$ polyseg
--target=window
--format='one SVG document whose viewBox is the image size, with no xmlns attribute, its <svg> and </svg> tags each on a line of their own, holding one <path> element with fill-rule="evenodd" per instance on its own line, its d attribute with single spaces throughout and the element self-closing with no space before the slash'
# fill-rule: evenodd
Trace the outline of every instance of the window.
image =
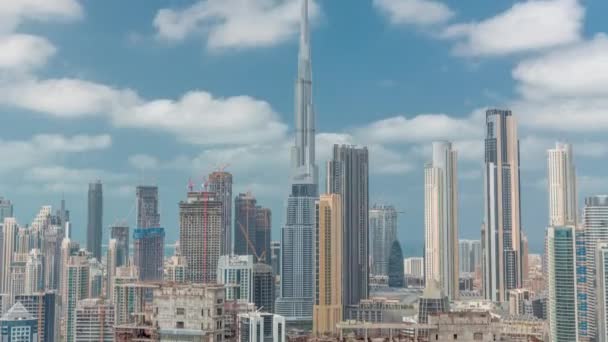
<svg viewBox="0 0 608 342">
<path fill-rule="evenodd" d="M 456 334 L 454 334 L 453 337 L 454 340 L 457 340 L 458 339 L 458 335 Z"/>
<path fill-rule="evenodd" d="M 176 315 L 185 315 L 185 309 L 183 308 L 176 308 Z"/>
<path fill-rule="evenodd" d="M 477 333 L 474 333 L 473 338 L 474 341 L 482 341 L 483 339 L 483 333 L 479 332 L 475 332 Z"/>
<path fill-rule="evenodd" d="M 184 329 L 184 322 L 179 321 L 177 322 L 176 323 L 176 329 Z"/>
<path fill-rule="evenodd" d="M 223 312 L 222 308 L 217 308 L 216 310 L 216 314 L 219 316 L 220 316 L 224 313 Z"/>
</svg>

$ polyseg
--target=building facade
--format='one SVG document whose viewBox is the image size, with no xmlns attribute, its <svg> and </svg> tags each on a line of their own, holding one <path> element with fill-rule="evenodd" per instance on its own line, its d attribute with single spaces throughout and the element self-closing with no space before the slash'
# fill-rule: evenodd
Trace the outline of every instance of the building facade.
<svg viewBox="0 0 608 342">
<path fill-rule="evenodd" d="M 387 205 L 379 205 L 375 204 L 369 211 L 369 220 L 370 242 L 369 251 L 371 259 L 371 275 L 388 276 L 388 260 L 390 248 L 392 244 L 397 238 L 397 212 L 393 206 Z"/>
<path fill-rule="evenodd" d="M 519 288 L 523 285 L 523 279 L 521 243 L 520 192 L 520 179 L 519 144 L 516 121 L 510 110 L 491 109 L 486 111 L 485 168 L 484 169 L 484 223 L 482 231 L 482 250 L 483 258 L 482 267 L 484 294 L 485 298 L 497 302 L 505 302 L 507 298 L 507 290 Z"/>
<path fill-rule="evenodd" d="M 221 244 L 220 255 L 231 255 L 233 250 L 232 233 L 232 193 L 233 177 L 230 173 L 222 171 L 217 171 L 210 174 L 208 178 L 208 185 L 209 191 L 217 194 L 218 200 L 222 202 L 223 206 L 223 210 L 224 226 L 221 235 Z"/>
<path fill-rule="evenodd" d="M 342 203 L 341 195 L 335 194 L 323 194 L 316 203 L 315 270 L 315 304 L 313 310 L 313 334 L 318 335 L 333 335 L 337 333 L 336 324 L 342 321 L 344 308 L 343 306 L 342 279 L 344 275 L 343 249 L 344 237 Z"/>
<path fill-rule="evenodd" d="M 252 255 L 236 255 L 230 256 L 226 255 L 222 255 L 219 259 L 217 271 L 217 278 L 218 284 L 222 284 L 226 285 L 226 300 L 234 300 L 249 303 L 253 301 L 253 267 L 254 263 Z"/>
<path fill-rule="evenodd" d="M 550 227 L 548 230 L 548 266 L 549 270 L 548 274 L 549 300 L 549 320 L 551 341 L 555 342 L 578 341 L 578 317 L 577 312 L 578 308 L 576 288 L 576 246 L 575 235 L 576 229 L 572 226 L 563 226 L 561 227 Z"/>
<path fill-rule="evenodd" d="M 432 162 L 426 165 L 424 173 L 425 181 L 425 270 L 426 284 L 432 280 L 437 281 L 450 299 L 458 299 L 459 264 L 458 259 L 458 203 L 457 152 L 453 150 L 451 142 L 441 141 L 432 143 Z"/>
<path fill-rule="evenodd" d="M 78 302 L 75 315 L 75 331 L 74 342 L 88 342 L 92 341 L 103 342 L 114 342 L 114 308 L 112 304 L 108 303 L 101 299 L 85 299 Z"/>
<path fill-rule="evenodd" d="M 160 227 L 159 200 L 158 189 L 157 186 L 136 186 L 136 208 L 137 228 L 155 228 Z"/>
<path fill-rule="evenodd" d="M 342 290 L 343 296 L 343 305 L 356 305 L 363 299 L 367 299 L 369 295 L 369 252 L 369 162 L 368 151 L 366 147 L 360 148 L 342 145 L 334 145 L 332 159 L 328 162 L 327 173 L 327 192 L 341 195 L 342 202 L 343 222 L 343 280 Z"/>
<path fill-rule="evenodd" d="M 597 341 L 602 342 L 608 342 L 608 243 L 600 243 L 597 247 L 596 264 L 597 262 L 597 284 L 596 288 L 597 298 L 597 311 L 598 315 L 597 320 Z"/>
<path fill-rule="evenodd" d="M 308 21 L 308 0 L 304 0 L 302 5 L 300 39 L 300 45 L 298 59 L 298 72 L 295 88 L 295 144 L 291 149 L 290 182 L 291 187 L 289 196 L 287 200 L 286 221 L 282 229 L 281 252 L 281 292 L 276 304 L 276 312 L 290 321 L 311 321 L 313 308 L 314 250 L 315 205 L 318 195 L 318 171 L 315 154 L 315 116 L 312 98 L 312 74 L 310 40 L 310 35 Z"/>
<path fill-rule="evenodd" d="M 163 279 L 164 263 L 164 252 L 165 232 L 164 228 L 156 227 L 158 228 L 136 228 L 133 233 L 133 243 L 134 249 L 133 264 L 138 269 L 139 279 L 142 281 L 158 281 Z"/>
<path fill-rule="evenodd" d="M 21 295 L 15 296 L 14 301 L 15 303 L 19 302 L 37 321 L 38 342 L 53 342 L 59 339 L 58 332 L 59 323 L 58 306 L 58 294 L 54 291 L 42 292 L 31 294 Z"/>
<path fill-rule="evenodd" d="M 38 323 L 35 317 L 25 309 L 25 307 L 20 303 L 18 302 L 9 309 L 7 313 L 0 317 L 0 340 L 3 342 L 38 342 Z"/>
<path fill-rule="evenodd" d="M 221 233 L 224 227 L 223 220 L 223 205 L 215 193 L 205 192 L 189 192 L 186 200 L 179 203 L 180 213 L 180 249 L 182 256 L 186 259 L 187 267 L 187 279 L 195 283 L 212 283 L 216 282 L 217 267 L 221 249 Z"/>
<path fill-rule="evenodd" d="M 97 182 L 89 184 L 88 197 L 87 245 L 87 248 L 97 260 L 101 260 L 101 251 L 103 232 L 103 190 L 101 181 L 97 181 Z"/>
<path fill-rule="evenodd" d="M 275 284 L 274 273 L 271 266 L 264 263 L 256 263 L 253 267 L 253 302 L 255 304 L 258 311 L 270 313 L 274 313 L 275 301 L 276 297 L 275 292 Z"/>
<path fill-rule="evenodd" d="M 254 312 L 250 313 L 238 314 L 238 328 L 237 341 L 242 342 L 286 342 L 286 322 L 284 317 L 268 313 L 263 313 Z"/>
<path fill-rule="evenodd" d="M 76 311 L 77 303 L 81 300 L 89 298 L 90 294 L 90 288 L 89 284 L 90 278 L 90 266 L 88 257 L 84 251 L 80 251 L 77 255 L 70 256 L 66 265 L 65 277 L 63 281 L 64 290 L 62 294 L 62 340 L 69 342 L 74 342 L 76 323 Z"/>
<path fill-rule="evenodd" d="M 126 225 L 115 225 L 111 227 L 110 238 L 116 240 L 116 267 L 126 266 L 129 262 L 129 254 L 130 242 L 129 227 Z"/>
</svg>

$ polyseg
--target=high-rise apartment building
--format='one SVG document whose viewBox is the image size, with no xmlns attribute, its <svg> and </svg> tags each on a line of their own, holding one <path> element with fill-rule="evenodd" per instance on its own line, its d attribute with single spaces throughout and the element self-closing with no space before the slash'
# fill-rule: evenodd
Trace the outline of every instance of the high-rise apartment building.
<svg viewBox="0 0 608 342">
<path fill-rule="evenodd" d="M 344 264 L 343 259 L 344 238 L 342 200 L 339 194 L 323 194 L 316 203 L 316 222 L 315 239 L 316 243 L 315 252 L 315 304 L 313 310 L 313 334 L 318 335 L 333 335 L 337 334 L 336 324 L 342 321 L 344 309 L 343 304 L 342 279 L 345 274 L 343 268 Z"/>
<path fill-rule="evenodd" d="M 597 314 L 598 312 L 597 321 L 597 341 L 602 342 L 608 342 L 608 243 L 600 243 L 597 247 L 596 261 L 597 269 L 597 284 L 596 288 L 597 300 Z"/>
<path fill-rule="evenodd" d="M 102 229 L 103 225 L 103 196 L 102 183 L 98 180 L 97 182 L 89 184 L 88 197 L 87 245 L 87 248 L 97 260 L 101 260 L 101 250 L 103 233 Z"/>
<path fill-rule="evenodd" d="M 405 275 L 412 277 L 418 278 L 422 278 L 424 275 L 424 258 L 420 257 L 412 257 L 404 259 L 404 271 Z"/>
<path fill-rule="evenodd" d="M 280 275 L 281 265 L 281 242 L 279 241 L 271 241 L 271 264 L 275 275 Z"/>
<path fill-rule="evenodd" d="M 29 294 L 36 293 L 44 290 L 45 282 L 44 256 L 39 249 L 32 249 L 28 255 L 25 267 L 25 288 L 24 293 Z"/>
<path fill-rule="evenodd" d="M 257 262 L 262 262 L 270 265 L 271 261 L 271 232 L 272 214 L 271 209 L 258 206 L 256 209 L 256 236 L 255 241 L 256 251 L 258 255 Z"/>
<path fill-rule="evenodd" d="M 59 225 L 52 225 L 44 234 L 42 245 L 44 253 L 44 260 L 45 264 L 44 268 L 45 272 L 45 282 L 44 280 L 45 289 L 54 290 L 58 290 L 60 285 L 61 267 L 61 246 L 64 236 L 64 228 Z"/>
<path fill-rule="evenodd" d="M 369 211 L 369 229 L 370 239 L 369 252 L 371 259 L 371 275 L 384 276 L 388 275 L 388 260 L 390 248 L 392 244 L 397 238 L 397 212 L 393 206 L 387 205 L 379 205 L 375 204 Z"/>
<path fill-rule="evenodd" d="M 253 267 L 253 302 L 255 304 L 258 311 L 270 313 L 274 313 L 275 299 L 275 282 L 274 273 L 272 267 L 264 263 L 256 263 Z"/>
<path fill-rule="evenodd" d="M 58 307 L 58 294 L 54 291 L 50 291 L 46 292 L 42 292 L 15 296 L 14 301 L 16 303 L 21 303 L 28 312 L 32 314 L 37 321 L 38 338 L 37 342 L 53 342 L 59 340 L 58 331 L 59 324 Z"/>
<path fill-rule="evenodd" d="M 256 241 L 256 217 L 257 199 L 250 193 L 242 193 L 237 196 L 236 195 L 234 207 L 235 212 L 234 229 L 235 233 L 234 242 L 234 253 L 237 255 L 253 255 L 257 254 L 255 243 Z"/>
<path fill-rule="evenodd" d="M 62 295 L 62 316 L 64 322 L 62 328 L 62 340 L 69 342 L 75 342 L 76 316 L 76 311 L 77 303 L 81 300 L 89 298 L 89 294 L 90 266 L 87 254 L 83 251 L 79 251 L 77 255 L 70 256 L 66 265 L 64 284 L 65 289 Z"/>
<path fill-rule="evenodd" d="M 10 200 L 8 200 L 2 197 L 0 197 L 0 222 L 3 222 L 5 218 L 9 217 L 13 217 L 13 205 Z"/>
<path fill-rule="evenodd" d="M 224 227 L 223 222 L 223 205 L 215 193 L 205 192 L 189 192 L 185 201 L 180 202 L 179 206 L 180 210 L 180 248 L 181 254 L 185 257 L 187 265 L 187 279 L 195 283 L 216 283 L 217 268 L 221 247 L 221 232 Z"/>
<path fill-rule="evenodd" d="M 584 278 L 583 293 L 582 299 L 586 301 L 586 314 L 580 317 L 587 322 L 582 321 L 583 329 L 586 323 L 587 338 L 595 338 L 597 331 L 597 290 L 597 270 L 596 258 L 598 245 L 602 243 L 608 243 L 608 195 L 597 195 L 597 196 L 586 197 L 582 220 L 584 239 L 585 264 L 585 269 L 586 273 Z"/>
<path fill-rule="evenodd" d="M 74 342 L 88 342 L 92 341 L 103 342 L 114 342 L 114 305 L 101 299 L 85 299 L 78 302 L 75 314 L 75 331 Z"/>
<path fill-rule="evenodd" d="M 563 226 L 561 227 L 549 227 L 548 232 L 548 266 L 549 270 L 548 274 L 549 292 L 549 320 L 551 341 L 555 342 L 578 341 L 578 319 L 577 310 L 578 308 L 576 286 L 576 243 L 575 239 L 576 229 L 572 226 Z"/>
<path fill-rule="evenodd" d="M 217 283 L 227 285 L 226 290 L 226 299 L 240 301 L 247 303 L 253 302 L 253 267 L 254 263 L 252 255 L 237 255 L 231 256 L 227 255 L 223 255 L 219 257 L 217 273 Z"/>
<path fill-rule="evenodd" d="M 165 239 L 165 234 L 164 229 L 160 227 L 159 200 L 158 191 L 158 187 L 154 186 L 139 186 L 136 188 L 137 208 L 137 227 L 133 233 L 134 254 L 133 259 L 134 266 L 138 269 L 139 277 L 140 281 L 157 281 L 163 279 L 164 245 Z"/>
<path fill-rule="evenodd" d="M 356 305 L 363 299 L 367 299 L 369 294 L 369 252 L 369 162 L 368 151 L 366 147 L 360 148 L 342 145 L 334 145 L 332 160 L 328 161 L 327 174 L 327 193 L 341 194 L 343 218 L 343 251 L 342 259 L 344 263 L 343 268 L 343 306 Z"/>
<path fill-rule="evenodd" d="M 160 227 L 159 200 L 158 191 L 158 186 L 136 186 L 136 206 L 137 228 L 155 228 Z"/>
<path fill-rule="evenodd" d="M 281 285 L 281 294 L 276 303 L 276 312 L 291 321 L 311 321 L 313 308 L 314 248 L 315 210 L 315 202 L 318 196 L 318 170 L 315 159 L 315 117 L 312 98 L 312 73 L 310 43 L 310 35 L 308 21 L 308 0 L 303 0 L 301 19 L 300 46 L 298 61 L 298 73 L 296 81 L 295 100 L 295 144 L 291 149 L 291 189 L 287 204 L 286 222 L 282 230 Z"/>
<path fill-rule="evenodd" d="M 217 171 L 210 174 L 208 178 L 208 190 L 217 194 L 218 200 L 222 202 L 223 206 L 223 211 L 224 225 L 221 236 L 221 246 L 220 255 L 231 255 L 233 247 L 232 236 L 232 191 L 233 177 L 230 173 L 223 171 Z"/>
<path fill-rule="evenodd" d="M 110 239 L 108 246 L 106 257 L 106 284 L 105 291 L 106 289 L 105 297 L 111 300 L 114 296 L 113 295 L 114 286 L 113 286 L 117 268 L 117 239 Z"/>
<path fill-rule="evenodd" d="M 116 240 L 116 267 L 125 266 L 129 263 L 129 252 L 130 244 L 129 227 L 125 224 L 120 225 L 115 225 L 110 228 L 111 229 L 110 238 Z"/>
<path fill-rule="evenodd" d="M 555 148 L 547 150 L 547 174 L 549 198 L 549 225 L 554 227 L 566 225 L 573 225 L 577 223 L 577 197 L 576 174 L 574 163 L 572 144 L 557 143 Z"/>
<path fill-rule="evenodd" d="M 126 267 L 118 267 L 113 282 L 113 294 L 112 301 L 114 305 L 114 321 L 116 325 L 123 325 L 135 323 L 138 315 L 141 315 L 144 311 L 146 296 L 150 297 L 149 293 L 157 286 L 139 282 L 136 273 L 136 269 L 131 265 Z"/>
<path fill-rule="evenodd" d="M 481 240 L 459 240 L 459 267 L 460 273 L 473 273 L 477 271 L 477 269 L 481 267 Z"/>
<path fill-rule="evenodd" d="M 451 142 L 441 141 L 432 143 L 432 162 L 426 165 L 424 173 L 425 181 L 425 268 L 426 284 L 434 279 L 451 300 L 457 299 L 459 294 L 458 231 L 458 203 L 457 152 L 453 150 Z"/>
<path fill-rule="evenodd" d="M 3 244 L 1 252 L 2 252 L 2 266 L 0 269 L 1 278 L 0 279 L 0 293 L 9 293 L 11 289 L 11 276 L 10 272 L 16 248 L 17 235 L 19 228 L 15 218 L 11 217 L 6 217 L 3 222 Z"/>
<path fill-rule="evenodd" d="M 508 294 L 507 290 L 521 288 L 523 281 L 521 242 L 520 194 L 520 179 L 519 144 L 516 121 L 510 110 L 503 110 L 491 109 L 486 111 L 486 125 L 484 183 L 484 223 L 482 231 L 482 250 L 483 258 L 482 267 L 484 294 L 486 298 L 495 302 L 506 302 Z"/>
</svg>

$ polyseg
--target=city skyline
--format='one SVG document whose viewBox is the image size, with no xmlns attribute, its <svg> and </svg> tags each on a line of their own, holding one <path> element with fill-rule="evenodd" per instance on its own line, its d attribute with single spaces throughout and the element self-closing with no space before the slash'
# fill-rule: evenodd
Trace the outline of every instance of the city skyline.
<svg viewBox="0 0 608 342">
<path fill-rule="evenodd" d="M 105 183 L 104 244 L 109 233 L 107 226 L 127 216 L 132 203 L 132 185 L 156 183 L 161 191 L 162 226 L 167 228 L 167 243 L 177 241 L 177 202 L 181 199 L 189 177 L 200 183 L 202 176 L 227 161 L 235 179 L 235 194 L 249 189 L 275 212 L 275 222 L 284 222 L 284 187 L 275 185 L 275 180 L 288 184 L 285 171 L 290 167 L 284 141 L 291 140 L 293 103 L 291 88 L 295 73 L 291 62 L 297 43 L 295 20 L 279 28 L 286 33 L 264 44 L 255 42 L 241 49 L 242 39 L 223 50 L 206 45 L 211 37 L 193 37 L 182 43 L 166 44 L 153 23 L 163 5 L 155 2 L 122 4 L 113 0 L 104 5 L 73 2 L 78 7 L 42 15 L 50 19 L 43 23 L 20 12 L 12 14 L 21 25 L 9 29 L 7 34 L 27 33 L 47 39 L 55 48 L 54 56 L 40 59 L 37 70 L 25 64 L 26 71 L 40 81 L 66 78 L 83 82 L 73 85 L 101 85 L 117 91 L 128 88 L 138 92 L 140 98 L 178 100 L 189 90 L 202 89 L 215 99 L 247 95 L 269 105 L 276 116 L 265 121 L 279 126 L 279 132 L 251 120 L 247 136 L 233 130 L 217 130 L 234 141 L 233 148 L 219 148 L 216 134 L 211 142 L 193 143 L 189 132 L 152 124 L 143 127 L 132 122 L 118 122 L 107 114 L 97 113 L 97 104 L 67 108 L 33 107 L 25 100 L 3 99 L 0 111 L 14 127 L 0 130 L 6 148 L 45 146 L 56 159 L 50 159 L 27 150 L 22 153 L 24 165 L 4 169 L 3 195 L 18 204 L 15 209 L 20 222 L 28 222 L 43 202 L 57 206 L 63 192 L 73 213 L 74 238 L 83 242 L 86 219 L 82 206 L 87 182 L 100 178 Z M 554 89 L 540 79 L 538 84 L 529 78 L 529 69 L 540 60 L 552 60 L 548 67 L 559 65 L 561 55 L 584 48 L 603 54 L 604 37 L 594 35 L 605 30 L 596 17 L 607 5 L 599 1 L 585 2 L 555 1 L 554 8 L 564 15 L 561 22 L 570 23 L 569 39 L 552 41 L 540 46 L 524 44 L 503 51 L 489 50 L 493 47 L 475 50 L 464 37 L 437 41 L 409 17 L 393 16 L 371 1 L 348 5 L 352 15 L 342 19 L 335 12 L 345 5 L 343 1 L 315 3 L 312 24 L 316 44 L 312 50 L 316 69 L 314 93 L 318 118 L 318 166 L 327 159 L 332 142 L 369 144 L 372 160 L 370 201 L 390 203 L 410 213 L 400 218 L 399 237 L 409 255 L 408 239 L 422 241 L 422 204 L 389 192 L 391 183 L 403 184 L 400 192 L 420 196 L 421 150 L 427 149 L 429 139 L 420 133 L 431 122 L 443 122 L 460 130 L 437 130 L 435 134 L 454 141 L 459 151 L 464 148 L 470 155 L 459 164 L 463 192 L 461 238 L 477 238 L 481 205 L 478 164 L 481 127 L 471 113 L 486 106 L 509 107 L 521 119 L 522 163 L 523 208 L 522 218 L 535 252 L 542 248 L 544 219 L 534 213 L 546 210 L 543 164 L 538 157 L 557 140 L 565 140 L 585 151 L 577 156 L 581 181 L 580 198 L 603 183 L 595 166 L 605 154 L 595 131 L 604 124 L 566 127 L 571 121 L 549 122 L 540 114 L 530 115 L 529 107 L 535 102 L 519 93 L 521 87 L 549 95 L 559 93 L 567 98 L 574 90 L 567 88 Z M 515 11 L 510 4 L 443 4 L 451 7 L 449 19 L 435 24 L 437 32 L 469 20 L 479 23 Z M 66 40 L 66 34 L 94 36 L 99 24 L 110 13 L 119 13 L 117 24 L 94 49 L 81 49 L 77 39 Z M 353 53 L 356 43 L 349 41 L 329 46 L 348 31 L 379 42 L 373 52 Z M 168 68 L 163 82 L 156 82 L 158 65 L 169 57 L 181 66 Z M 259 150 L 253 151 L 244 147 L 256 131 L 265 131 Z M 127 25 L 125 18 L 144 7 L 146 15 Z M 455 44 L 473 50 L 473 57 L 451 52 Z M 271 165 L 273 173 L 253 177 L 243 170 L 262 170 Z M 131 65 L 143 55 L 149 61 L 134 70 L 117 65 Z M 582 80 L 578 91 L 590 94 L 589 84 Z M 86 149 L 87 154 L 64 147 L 71 143 Z M 241 75 L 248 71 L 256 81 L 255 86 Z M 401 44 L 416 47 L 406 57 Z M 167 9 L 181 14 L 188 5 Z M 547 53 L 548 46 L 557 47 L 555 57 Z M 403 133 L 387 130 L 390 122 Z M 242 159 L 240 153 L 264 157 Z M 30 204 L 34 190 L 40 202 Z M 123 63 L 109 63 L 117 58 L 118 49 Z M 344 65 L 337 68 L 335 56 L 339 56 Z M 413 79 L 419 84 L 415 89 L 408 85 Z M 76 59 L 75 51 L 88 50 Z M 574 133 L 589 133 L 583 140 Z M 567 114 L 565 109 L 547 112 Z M 517 53 L 531 51 L 526 57 Z M 235 80 L 226 85 L 224 78 Z M 124 12 L 115 9 L 124 4 Z M 112 51 L 108 56 L 97 52 Z M 372 64 L 362 63 L 371 57 Z"/>
</svg>

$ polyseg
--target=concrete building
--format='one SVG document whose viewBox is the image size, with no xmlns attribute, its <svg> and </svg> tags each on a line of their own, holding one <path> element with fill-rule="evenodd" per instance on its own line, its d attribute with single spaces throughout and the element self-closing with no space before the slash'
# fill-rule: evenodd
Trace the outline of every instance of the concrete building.
<svg viewBox="0 0 608 342">
<path fill-rule="evenodd" d="M 341 194 L 343 218 L 343 251 L 342 259 L 344 263 L 342 281 L 343 305 L 356 305 L 363 299 L 367 299 L 369 295 L 369 251 L 369 162 L 368 151 L 366 147 L 361 148 L 343 145 L 334 145 L 332 158 L 327 165 L 327 193 Z"/>
<path fill-rule="evenodd" d="M 63 279 L 62 306 L 62 318 L 63 322 L 62 329 L 62 340 L 69 342 L 74 342 L 76 323 L 76 319 L 75 315 L 76 311 L 77 303 L 81 300 L 89 298 L 90 294 L 90 288 L 89 284 L 90 278 L 90 265 L 88 255 L 83 251 L 79 251 L 77 255 L 69 256 L 65 269 L 65 278 Z"/>
<path fill-rule="evenodd" d="M 226 285 L 226 300 L 235 300 L 248 303 L 253 302 L 253 284 L 253 267 L 254 263 L 252 255 L 235 255 L 231 256 L 227 255 L 222 255 L 219 259 L 217 271 L 217 278 L 218 284 L 222 284 Z"/>
<path fill-rule="evenodd" d="M 232 233 L 232 193 L 233 177 L 230 173 L 222 171 L 215 171 L 208 176 L 208 183 L 209 191 L 217 194 L 218 200 L 222 202 L 223 206 L 223 212 L 224 226 L 221 233 L 221 244 L 220 255 L 231 255 L 233 250 Z"/>
<path fill-rule="evenodd" d="M 507 290 L 519 288 L 523 285 L 523 273 L 521 244 L 520 189 L 520 179 L 519 144 L 516 121 L 510 110 L 488 109 L 486 113 L 485 165 L 484 172 L 484 224 L 482 230 L 482 251 L 483 257 L 482 268 L 484 292 L 485 298 L 497 302 L 505 302 L 508 298 Z"/>
<path fill-rule="evenodd" d="M 318 336 L 323 335 L 333 335 L 337 334 L 336 324 L 342 321 L 344 309 L 343 304 L 343 287 L 342 280 L 344 276 L 343 247 L 344 239 L 342 201 L 341 196 L 337 194 L 323 194 L 316 204 L 316 220 L 317 224 L 315 239 L 316 243 L 315 252 L 315 304 L 313 310 L 313 333 Z"/>
<path fill-rule="evenodd" d="M 19 228 L 15 218 L 11 217 L 5 217 L 3 223 L 3 234 L 2 259 L 0 260 L 2 263 L 0 270 L 1 277 L 0 282 L 0 293 L 10 293 L 11 289 L 11 277 L 10 270 L 12 265 L 14 254 L 16 250 L 16 246 L 15 246 L 17 235 Z"/>
<path fill-rule="evenodd" d="M 121 225 L 115 225 L 111 227 L 111 231 L 110 238 L 116 240 L 116 267 L 126 266 L 129 262 L 129 254 L 130 242 L 129 227 L 125 224 Z"/>
<path fill-rule="evenodd" d="M 424 199 L 425 205 L 425 284 L 433 281 L 437 282 L 450 299 L 457 299 L 459 294 L 458 231 L 458 201 L 457 152 L 452 149 L 452 144 L 446 140 L 432 143 L 432 162 L 425 166 L 424 177 L 425 195 Z"/>
<path fill-rule="evenodd" d="M 235 199 L 235 222 L 234 226 L 235 232 L 234 250 L 236 255 L 254 255 L 254 262 L 262 262 L 270 264 L 271 253 L 270 248 L 271 226 L 272 215 L 270 209 L 259 206 L 255 197 L 250 193 L 241 193 Z"/>
<path fill-rule="evenodd" d="M 549 322 L 551 330 L 551 341 L 555 342 L 578 341 L 578 314 L 577 316 L 578 305 L 576 287 L 576 258 L 575 229 L 573 226 L 564 226 L 562 227 L 550 227 L 548 230 L 548 266 L 549 270 L 548 274 L 549 292 Z"/>
<path fill-rule="evenodd" d="M 256 209 L 256 230 L 255 243 L 257 255 L 257 262 L 261 262 L 270 265 L 271 263 L 271 239 L 272 217 L 272 213 L 271 209 L 258 206 Z"/>
<path fill-rule="evenodd" d="M 59 290 L 61 271 L 61 243 L 64 237 L 64 229 L 59 225 L 53 225 L 44 233 L 42 250 L 44 251 L 44 288 L 51 290 Z"/>
<path fill-rule="evenodd" d="M 136 186 L 136 216 L 137 228 L 156 228 L 160 227 L 159 201 L 158 188 L 157 186 Z"/>
<path fill-rule="evenodd" d="M 419 300 L 419 304 L 418 323 L 429 323 L 429 316 L 441 313 L 449 312 L 450 308 L 448 296 L 443 293 L 441 288 L 437 282 L 431 280 L 431 283 L 427 283 L 423 294 Z"/>
<path fill-rule="evenodd" d="M 88 208 L 87 241 L 87 248 L 97 260 L 101 260 L 101 249 L 103 234 L 103 190 L 101 181 L 97 181 L 97 182 L 89 184 L 88 197 Z"/>
<path fill-rule="evenodd" d="M 113 294 L 112 301 L 114 305 L 114 321 L 116 325 L 122 325 L 136 323 L 137 314 L 143 313 L 146 301 L 146 297 L 150 297 L 149 295 L 152 290 L 158 286 L 139 282 L 136 274 L 136 270 L 132 267 L 119 267 L 117 269 L 113 284 Z"/>
<path fill-rule="evenodd" d="M 185 283 L 187 280 L 186 276 L 187 272 L 187 264 L 186 259 L 182 256 L 178 254 L 173 256 L 166 261 L 164 268 L 164 279 L 166 282 Z"/>
<path fill-rule="evenodd" d="M 579 273 L 579 282 L 583 282 L 581 288 L 583 296 L 581 300 L 586 300 L 586 305 L 581 306 L 587 311 L 580 315 L 583 320 L 581 324 L 582 328 L 587 328 L 587 334 L 586 338 L 591 339 L 595 338 L 597 334 L 597 274 L 596 264 L 597 246 L 602 243 L 608 243 L 608 195 L 599 195 L 586 198 L 583 212 L 582 223 L 582 231 L 579 230 L 575 233 L 584 235 L 584 241 L 576 240 L 580 243 L 584 243 L 577 248 L 577 257 L 581 257 L 584 252 L 584 270 L 586 271 L 583 278 Z"/>
<path fill-rule="evenodd" d="M 509 314 L 513 316 L 524 316 L 533 317 L 533 307 L 532 300 L 533 294 L 527 289 L 514 289 L 509 291 Z"/>
<path fill-rule="evenodd" d="M 577 196 L 576 175 L 572 145 L 561 143 L 556 143 L 556 148 L 547 150 L 547 175 L 549 199 L 549 225 L 554 227 L 566 225 L 573 225 L 577 224 Z"/>
<path fill-rule="evenodd" d="M 224 308 L 225 296 L 225 286 L 217 285 L 191 284 L 187 285 L 165 284 L 154 290 L 153 301 L 154 313 L 152 319 L 154 324 L 158 329 L 161 341 L 190 341 L 223 342 L 225 330 L 224 324 L 225 316 Z"/>
<path fill-rule="evenodd" d="M 310 40 L 310 35 L 308 21 L 308 0 L 304 0 L 302 5 L 300 39 L 300 46 L 298 60 L 298 72 L 295 90 L 295 143 L 290 152 L 291 156 L 290 175 L 290 194 L 287 200 L 286 221 L 282 231 L 281 250 L 281 293 L 276 303 L 276 312 L 290 321 L 312 321 L 313 302 L 314 256 L 315 202 L 318 196 L 318 171 L 315 154 L 315 117 L 312 96 L 312 74 Z"/>
<path fill-rule="evenodd" d="M 9 309 L 7 313 L 0 317 L 0 340 L 3 342 L 38 342 L 38 323 L 35 317 L 25 309 L 21 303 L 18 302 Z"/>
<path fill-rule="evenodd" d="M 256 263 L 253 267 L 253 302 L 255 304 L 258 311 L 269 313 L 274 313 L 276 295 L 275 294 L 275 279 L 272 267 L 264 263 Z"/>
<path fill-rule="evenodd" d="M 77 303 L 75 318 L 75 331 L 74 342 L 88 342 L 92 341 L 105 342 L 114 342 L 114 334 L 113 330 L 114 324 L 114 308 L 112 304 L 100 299 L 84 299 Z"/>
<path fill-rule="evenodd" d="M 45 281 L 44 256 L 39 249 L 32 249 L 28 256 L 27 261 L 25 267 L 25 287 L 24 292 L 27 294 L 36 293 L 40 291 L 44 290 L 45 285 Z"/>
<path fill-rule="evenodd" d="M 597 298 L 597 314 L 598 312 L 597 321 L 597 341 L 602 342 L 608 342 L 608 243 L 600 243 L 597 247 L 596 263 L 597 267 L 597 284 L 596 288 Z"/>
<path fill-rule="evenodd" d="M 59 340 L 58 329 L 59 325 L 58 304 L 58 294 L 54 291 L 49 292 L 42 292 L 15 296 L 14 301 L 16 303 L 21 303 L 26 310 L 35 318 L 37 322 L 38 342 L 53 342 Z"/>
<path fill-rule="evenodd" d="M 377 297 L 364 300 L 358 305 L 347 307 L 345 320 L 352 320 L 361 322 L 382 323 L 395 323 L 402 322 L 405 316 L 413 316 L 417 313 L 413 305 L 403 303 L 399 300 Z"/>
<path fill-rule="evenodd" d="M 405 275 L 418 278 L 424 278 L 424 258 L 420 257 L 411 257 L 404 259 L 404 269 Z"/>
<path fill-rule="evenodd" d="M 251 312 L 238 315 L 238 327 L 239 325 L 237 340 L 241 342 L 286 342 L 286 322 L 284 317 L 268 313 Z"/>
<path fill-rule="evenodd" d="M 397 212 L 393 206 L 387 205 L 380 205 L 376 204 L 369 210 L 369 219 L 370 241 L 369 251 L 371 260 L 371 275 L 388 276 L 388 260 L 390 248 L 394 240 L 397 240 Z"/>
<path fill-rule="evenodd" d="M 481 241 L 477 240 L 459 240 L 459 269 L 460 273 L 474 273 L 481 268 Z"/>
<path fill-rule="evenodd" d="M 136 228 L 133 232 L 133 243 L 134 249 L 133 264 L 138 269 L 139 279 L 142 281 L 159 281 L 163 279 L 164 252 L 165 232 L 164 228 L 158 227 L 154 228 Z"/>
<path fill-rule="evenodd" d="M 186 259 L 187 267 L 187 279 L 195 283 L 215 283 L 218 263 L 221 249 L 221 233 L 224 228 L 223 217 L 224 212 L 222 203 L 215 193 L 205 192 L 189 192 L 186 200 L 179 203 L 180 213 L 180 249 L 182 256 Z"/>
</svg>

